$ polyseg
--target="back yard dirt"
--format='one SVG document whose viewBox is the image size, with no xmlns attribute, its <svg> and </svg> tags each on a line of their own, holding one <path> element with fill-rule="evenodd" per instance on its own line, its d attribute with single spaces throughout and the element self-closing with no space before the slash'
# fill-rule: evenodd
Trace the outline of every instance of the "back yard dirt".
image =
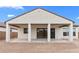
<svg viewBox="0 0 79 59">
<path fill-rule="evenodd" d="M 4 53 L 5 52 L 10 53 L 8 52 L 13 53 L 26 53 L 27 52 L 32 53 L 30 52 L 35 53 L 42 53 L 40 52 L 45 53 L 43 52 L 47 53 L 45 52 L 50 53 L 48 52 L 52 53 L 56 53 L 59 52 L 57 53 L 61 52 L 59 53 L 63 52 L 61 53 L 66 52 L 64 53 L 71 52 L 77 52 L 78 54 L 79 50 L 79 40 L 77 40 L 72 43 L 6 43 L 5 40 L 0 40 L 0 52 Z"/>
<path fill-rule="evenodd" d="M 64 53 L 62 52 L 69 53 L 67 52 L 72 53 L 73 52 L 78 53 L 79 51 L 79 40 L 75 40 L 74 42 L 70 43 L 6 43 L 4 39 L 5 39 L 5 33 L 1 33 L 0 31 L 0 52 L 5 53 L 28 53 L 26 52 L 33 53 L 58 53 L 56 52 L 60 53 L 58 52 L 62 53 L 60 52 Z M 17 34 L 15 33 L 11 33 L 11 36 L 12 38 L 17 36 Z M 13 34 L 13 35 L 12 36 L 12 34 Z"/>
</svg>

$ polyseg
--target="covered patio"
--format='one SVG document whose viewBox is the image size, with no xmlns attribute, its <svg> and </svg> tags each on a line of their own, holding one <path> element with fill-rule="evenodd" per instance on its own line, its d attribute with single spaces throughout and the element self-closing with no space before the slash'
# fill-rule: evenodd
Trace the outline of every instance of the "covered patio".
<svg viewBox="0 0 79 59">
<path fill-rule="evenodd" d="M 6 31 L 6 34 L 9 34 L 5 36 L 7 37 L 7 40 L 6 40 L 7 42 L 70 42 L 73 41 L 73 35 L 72 34 L 73 32 L 72 30 L 73 30 L 73 27 L 72 24 L 7 24 L 7 29 L 6 30 L 8 30 Z M 10 38 L 10 27 L 14 27 L 14 28 L 17 28 L 18 35 L 17 38 Z M 69 27 L 70 30 L 69 32 L 69 39 L 66 39 L 62 36 L 63 35 L 63 30 L 62 27 Z M 26 31 L 27 33 L 24 34 L 24 31 L 23 30 L 24 30 L 24 28 L 27 28 L 27 31 Z M 41 31 L 43 30 L 45 33 L 42 33 Z M 54 29 L 54 30 L 51 30 L 51 29 Z M 44 34 L 44 35 L 41 35 L 41 34 Z M 39 33 L 39 32 L 41 32 Z M 38 30 L 39 29 L 39 30 Z"/>
</svg>

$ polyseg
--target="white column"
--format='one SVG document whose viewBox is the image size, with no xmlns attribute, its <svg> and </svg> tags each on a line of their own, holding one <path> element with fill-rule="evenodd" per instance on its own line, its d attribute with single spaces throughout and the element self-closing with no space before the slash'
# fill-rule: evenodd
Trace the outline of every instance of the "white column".
<svg viewBox="0 0 79 59">
<path fill-rule="evenodd" d="M 28 41 L 31 42 L 31 24 L 28 24 Z"/>
<path fill-rule="evenodd" d="M 48 32 L 47 38 L 48 42 L 51 42 L 50 33 L 50 27 L 51 29 L 50 24 L 48 24 L 48 25 L 47 29 L 48 27 L 47 34 Z"/>
<path fill-rule="evenodd" d="M 6 42 L 9 42 L 10 40 L 10 27 L 8 23 L 6 25 Z"/>
<path fill-rule="evenodd" d="M 76 39 L 78 39 L 78 27 L 76 27 Z"/>
<path fill-rule="evenodd" d="M 73 39 L 73 24 L 70 24 L 69 27 L 70 28 L 69 31 L 70 29 L 69 34 L 69 39 L 72 43 Z"/>
</svg>

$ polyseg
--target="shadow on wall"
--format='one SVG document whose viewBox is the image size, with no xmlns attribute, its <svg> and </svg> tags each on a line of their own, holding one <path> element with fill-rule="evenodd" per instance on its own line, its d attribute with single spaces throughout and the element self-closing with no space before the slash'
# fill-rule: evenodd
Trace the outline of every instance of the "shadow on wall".
<svg viewBox="0 0 79 59">
<path fill-rule="evenodd" d="M 6 39 L 6 33 L 4 32 L 0 32 L 0 40 L 2 40 Z M 11 32 L 11 38 L 16 38 L 17 36 L 17 32 Z"/>
</svg>

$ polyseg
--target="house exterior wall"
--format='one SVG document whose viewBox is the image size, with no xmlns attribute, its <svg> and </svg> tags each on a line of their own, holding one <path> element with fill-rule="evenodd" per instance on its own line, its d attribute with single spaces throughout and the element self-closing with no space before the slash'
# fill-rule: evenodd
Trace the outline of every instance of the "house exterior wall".
<svg viewBox="0 0 79 59">
<path fill-rule="evenodd" d="M 77 34 L 76 29 L 79 30 L 77 27 L 74 27 L 73 31 L 76 32 L 76 36 L 73 36 L 73 39 L 78 39 L 78 32 Z M 66 26 L 65 30 L 63 27 L 62 29 L 64 30 L 62 32 L 69 32 L 69 30 Z M 62 34 L 63 38 L 65 39 L 69 39 L 69 36 L 63 36 L 63 33 Z"/>
<path fill-rule="evenodd" d="M 20 28 L 18 28 L 18 39 L 27 39 L 28 38 L 28 34 L 24 34 L 23 32 L 24 28 L 28 28 L 28 25 L 23 26 L 25 25 L 22 26 L 22 24 Z"/>
<path fill-rule="evenodd" d="M 32 39 L 37 39 L 37 28 L 47 28 L 47 25 L 33 25 L 32 28 Z"/>
<path fill-rule="evenodd" d="M 56 27 L 51 26 L 51 28 L 55 28 L 55 39 L 60 39 L 58 40 L 65 39 L 69 39 L 69 36 L 63 36 L 63 32 L 69 32 L 69 29 L 67 28 L 63 29 L 65 28 L 59 28 L 55 26 Z M 31 31 L 31 36 L 32 40 L 35 39 L 37 39 L 37 28 L 47 28 L 47 25 L 31 25 L 32 31 L 31 29 L 32 33 Z M 24 25 L 26 26 L 20 26 L 22 27 L 18 28 L 18 39 L 28 39 L 28 33 L 26 34 L 23 33 L 23 29 L 26 28 L 28 28 L 28 25 Z M 78 35 L 72 37 L 75 39 L 78 39 Z M 77 31 L 75 30 L 74 30 L 75 32 Z M 76 28 L 75 27 L 75 29 L 76 29 Z M 78 34 L 78 33 L 77 32 L 77 34 Z"/>
<path fill-rule="evenodd" d="M 23 29 L 26 28 L 28 28 L 28 25 L 23 25 L 25 26 L 20 26 L 22 27 L 18 28 L 18 38 L 23 39 L 28 39 L 28 33 L 26 34 L 23 33 Z M 32 39 L 37 39 L 37 31 L 36 33 L 38 27 L 39 28 L 47 28 L 47 25 L 43 25 L 45 26 L 41 25 L 40 26 L 38 25 L 34 25 L 30 27 L 32 27 L 32 33 L 31 31 L 32 36 L 31 34 Z"/>
<path fill-rule="evenodd" d="M 56 28 L 55 33 L 55 38 L 58 39 L 62 39 L 63 38 L 62 34 L 63 36 L 62 28 Z"/>
<path fill-rule="evenodd" d="M 28 34 L 24 34 L 23 32 L 23 28 L 19 28 L 21 29 L 18 29 L 18 39 L 27 39 L 28 38 Z"/>
</svg>

